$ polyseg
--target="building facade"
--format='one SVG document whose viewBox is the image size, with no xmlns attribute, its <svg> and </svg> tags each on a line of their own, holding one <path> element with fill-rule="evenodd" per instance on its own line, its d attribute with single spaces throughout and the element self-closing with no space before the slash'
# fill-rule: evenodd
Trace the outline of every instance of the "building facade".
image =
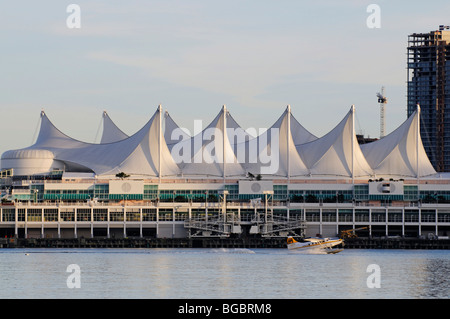
<svg viewBox="0 0 450 319">
<path fill-rule="evenodd" d="M 36 143 L 25 149 L 7 151 L 2 155 L 1 174 L 0 236 L 25 238 L 136 237 L 168 238 L 258 236 L 266 237 L 305 236 L 339 236 L 343 230 L 364 228 L 360 235 L 376 237 L 391 236 L 418 237 L 448 237 L 450 233 L 450 177 L 444 173 L 436 173 L 425 153 L 420 134 L 420 107 L 392 133 L 374 142 L 359 145 L 354 128 L 354 106 L 328 134 L 318 138 L 305 130 L 293 116 L 289 106 L 271 128 L 256 136 L 235 134 L 241 129 L 224 107 L 208 127 L 192 137 L 180 131 L 174 121 L 159 107 L 148 123 L 134 135 L 128 136 L 118 129 L 105 112 L 103 137 L 99 144 L 85 143 L 72 139 L 53 126 L 45 113 L 41 113 L 41 128 Z"/>
<path fill-rule="evenodd" d="M 325 181 L 300 180 L 289 184 L 281 180 L 265 183 L 261 186 L 274 190 L 265 193 L 257 192 L 251 193 L 248 188 L 262 183 L 257 181 L 237 181 L 226 180 L 226 184 L 210 181 L 187 180 L 183 183 L 167 181 L 159 185 L 158 181 L 124 180 L 116 181 L 71 179 L 58 181 L 13 181 L 12 202 L 4 202 L 0 208 L 0 233 L 1 237 L 38 238 L 55 238 L 106 237 L 111 238 L 138 237 L 179 238 L 191 236 L 221 237 L 238 236 L 285 236 L 289 235 L 306 236 L 338 236 L 344 230 L 369 226 L 361 235 L 376 237 L 391 236 L 414 237 L 448 237 L 450 233 L 450 184 L 435 180 L 421 180 L 419 184 L 413 181 L 358 181 L 354 184 L 347 180 Z M 133 193 L 111 194 L 109 190 L 118 185 L 138 184 L 142 191 Z"/>
</svg>

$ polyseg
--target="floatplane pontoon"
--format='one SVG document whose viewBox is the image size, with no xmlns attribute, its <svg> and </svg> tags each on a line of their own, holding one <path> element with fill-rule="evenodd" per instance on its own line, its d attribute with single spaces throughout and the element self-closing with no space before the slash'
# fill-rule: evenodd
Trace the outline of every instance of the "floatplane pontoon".
<svg viewBox="0 0 450 319">
<path fill-rule="evenodd" d="M 320 253 L 335 254 L 344 250 L 341 248 L 336 248 L 336 246 L 343 244 L 343 240 L 339 238 L 307 238 L 302 242 L 297 241 L 292 237 L 287 237 L 287 246 L 289 250 L 296 251 L 302 251 L 314 253 Z"/>
</svg>

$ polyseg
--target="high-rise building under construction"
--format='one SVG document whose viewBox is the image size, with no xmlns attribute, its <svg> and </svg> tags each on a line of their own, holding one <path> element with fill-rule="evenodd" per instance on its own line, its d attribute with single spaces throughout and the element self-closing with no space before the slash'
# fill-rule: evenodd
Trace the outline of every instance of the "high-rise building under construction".
<svg viewBox="0 0 450 319">
<path fill-rule="evenodd" d="M 408 36 L 408 63 L 407 67 L 408 71 L 408 88 L 407 97 L 408 99 L 407 110 L 409 117 L 416 109 L 416 105 L 419 104 L 421 108 L 421 135 L 424 146 L 430 160 L 436 170 L 441 172 L 450 171 L 450 31 L 446 31 L 450 27 L 441 25 L 438 30 L 427 33 L 415 33 Z"/>
</svg>

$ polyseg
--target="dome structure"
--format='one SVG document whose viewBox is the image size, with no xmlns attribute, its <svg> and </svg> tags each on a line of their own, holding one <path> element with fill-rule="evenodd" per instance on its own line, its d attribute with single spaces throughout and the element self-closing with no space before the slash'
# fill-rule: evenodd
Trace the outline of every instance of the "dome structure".
<svg viewBox="0 0 450 319">
<path fill-rule="evenodd" d="M 55 161 L 55 156 L 51 151 L 43 149 L 23 149 L 21 150 L 11 150 L 4 153 L 1 158 L 2 169 L 14 169 L 14 175 L 36 175 L 47 174 L 53 170 L 61 167 Z"/>
</svg>

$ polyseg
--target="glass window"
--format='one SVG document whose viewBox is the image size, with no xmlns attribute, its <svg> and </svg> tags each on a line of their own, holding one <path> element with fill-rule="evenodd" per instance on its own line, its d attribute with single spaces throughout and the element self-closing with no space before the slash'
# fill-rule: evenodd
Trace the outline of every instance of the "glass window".
<svg viewBox="0 0 450 319">
<path fill-rule="evenodd" d="M 173 209 L 159 209 L 159 221 L 172 221 L 173 211 Z"/>
<path fill-rule="evenodd" d="M 18 209 L 18 221 L 23 221 L 21 222 L 25 221 L 25 209 Z"/>
<path fill-rule="evenodd" d="M 106 222 L 107 220 L 107 209 L 95 209 L 93 210 L 94 220 L 96 222 Z"/>
<path fill-rule="evenodd" d="M 139 222 L 140 220 L 140 212 L 135 212 L 127 211 L 126 213 L 126 217 L 127 221 L 132 222 Z"/>
<path fill-rule="evenodd" d="M 56 209 L 44 209 L 44 221 L 47 222 L 54 222 L 58 221 L 58 210 Z"/>
<path fill-rule="evenodd" d="M 156 209 L 148 209 L 146 208 L 142 210 L 142 217 L 143 221 L 156 221 Z"/>
<path fill-rule="evenodd" d="M 75 214 L 74 211 L 61 211 L 60 214 L 60 221 L 63 222 L 73 222 L 75 218 Z"/>
<path fill-rule="evenodd" d="M 15 209 L 3 209 L 2 212 L 3 222 L 14 222 L 15 220 Z"/>
<path fill-rule="evenodd" d="M 41 222 L 42 220 L 42 210 L 40 209 L 28 209 L 27 214 L 27 221 L 30 222 Z"/>
<path fill-rule="evenodd" d="M 77 209 L 77 221 L 82 222 L 86 222 L 91 221 L 91 210 L 89 209 Z"/>
<path fill-rule="evenodd" d="M 372 211 L 372 215 L 371 218 L 372 222 L 386 222 L 386 214 L 383 210 L 383 212 Z"/>
<path fill-rule="evenodd" d="M 123 222 L 124 220 L 124 215 L 123 211 L 110 211 L 110 221 L 113 222 Z"/>
<path fill-rule="evenodd" d="M 313 222 L 319 222 L 320 220 L 320 211 L 318 210 L 306 210 L 305 214 L 306 216 L 306 221 Z"/>
</svg>

